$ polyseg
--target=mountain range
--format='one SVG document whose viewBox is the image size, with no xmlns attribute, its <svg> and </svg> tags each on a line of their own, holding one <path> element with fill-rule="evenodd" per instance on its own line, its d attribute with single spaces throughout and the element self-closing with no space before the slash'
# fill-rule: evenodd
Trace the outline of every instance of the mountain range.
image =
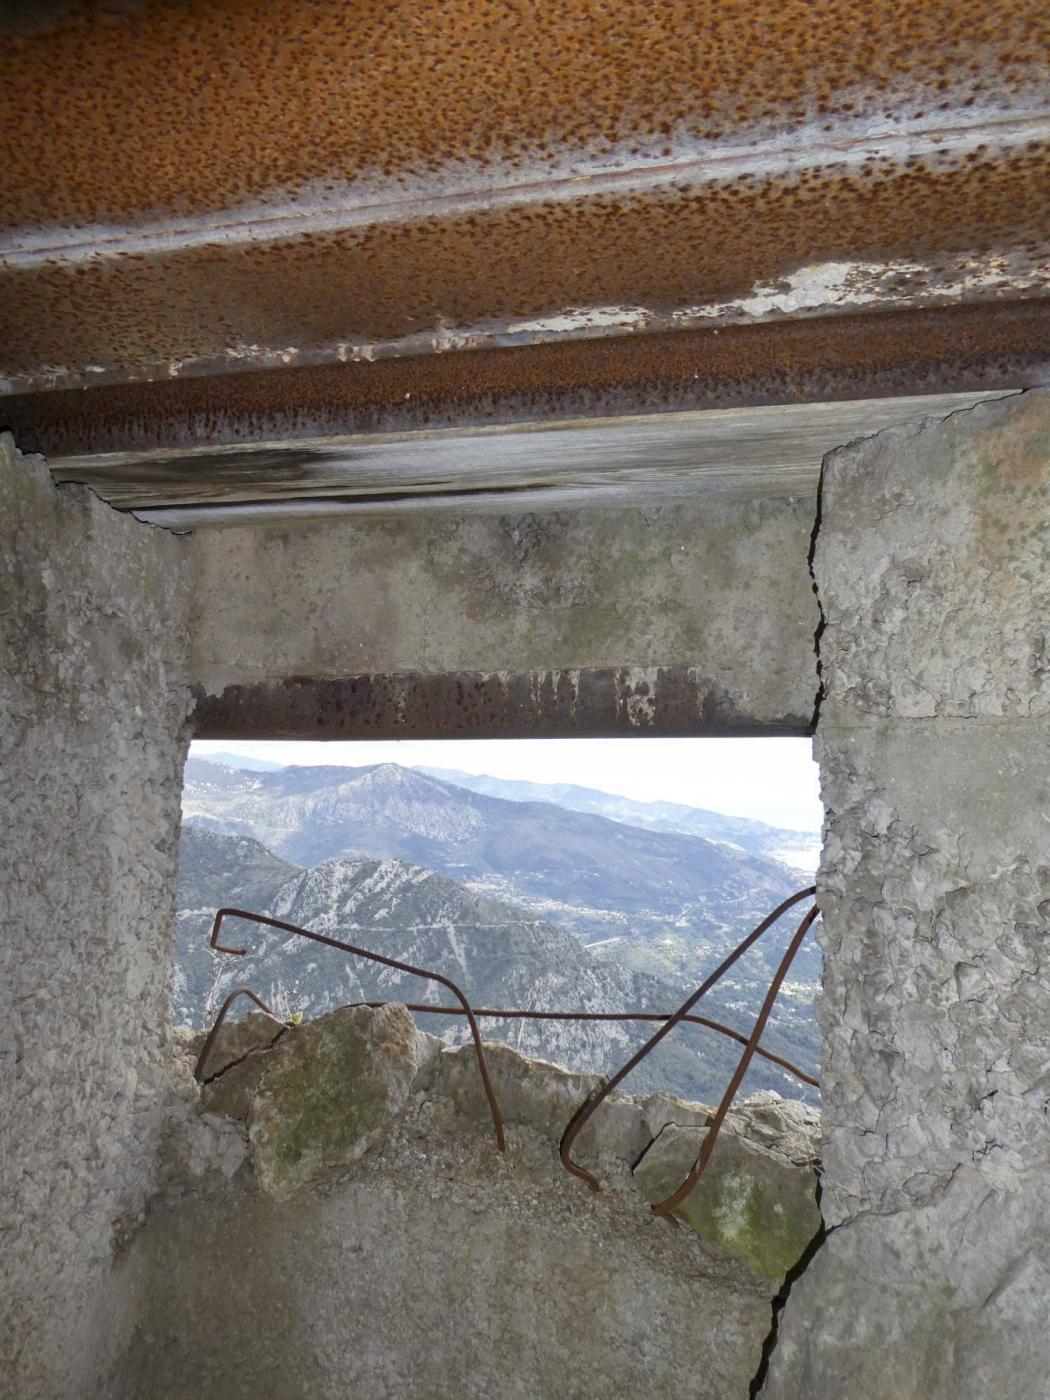
<svg viewBox="0 0 1050 1400">
<path fill-rule="evenodd" d="M 696 836 L 755 855 L 776 859 L 806 875 L 816 870 L 820 846 L 820 832 L 784 829 L 753 819 L 735 817 L 684 804 L 661 801 L 641 801 L 573 784 L 553 784 L 494 777 L 426 766 L 418 771 L 469 790 L 510 801 L 551 803 L 570 810 L 589 813 L 637 827 Z"/>
<path fill-rule="evenodd" d="M 397 859 L 337 858 L 305 870 L 296 869 L 254 841 L 188 825 L 181 845 L 174 1008 L 177 1021 L 194 1024 L 210 1018 L 225 995 L 236 986 L 249 985 L 281 1016 L 316 1016 L 345 1004 L 368 1000 L 399 1000 L 441 1007 L 455 1002 L 442 986 L 255 923 L 231 918 L 223 924 L 223 941 L 249 950 L 243 959 L 213 954 L 207 944 L 214 909 L 223 902 L 247 907 L 452 978 L 475 1006 L 556 1010 L 669 1012 L 683 999 L 683 988 L 596 959 L 566 931 L 511 906 L 475 894 L 443 876 Z M 503 1039 L 525 1053 L 579 1069 L 610 1072 L 631 1056 L 657 1027 L 650 1023 L 491 1020 L 481 1023 L 484 1037 Z M 740 1047 L 710 1031 L 682 1026 L 639 1067 L 631 1082 L 637 1091 L 662 1088 L 691 1099 L 717 1099 L 733 1070 Z M 771 1088 L 799 1098 L 803 1087 L 777 1067 L 760 1061 L 747 1079 L 749 1089 Z M 420 1024 L 456 1043 L 468 1034 L 463 1019 L 419 1012 Z M 747 1017 L 714 999 L 699 1010 L 746 1034 Z M 768 1050 L 798 1059 L 798 1050 L 773 1031 L 763 1039 Z"/>
<path fill-rule="evenodd" d="M 209 965 L 190 969 L 187 937 L 203 946 L 210 914 L 219 902 L 267 910 L 288 897 L 288 882 L 316 876 L 331 863 L 391 862 L 455 882 L 458 915 L 437 921 L 457 927 L 477 919 L 471 900 L 503 910 L 498 921 L 537 942 L 531 966 L 552 999 L 537 1005 L 570 1007 L 578 974 L 594 998 L 606 991 L 612 1002 L 601 1009 L 672 1009 L 769 910 L 806 879 L 778 861 L 744 848 L 744 839 L 763 841 L 776 830 L 727 818 L 738 839 L 712 840 L 695 834 L 644 827 L 520 795 L 511 799 L 480 793 L 428 773 L 389 764 L 355 768 L 329 766 L 250 771 L 192 757 L 187 764 L 184 794 L 184 875 L 179 904 L 180 953 L 176 979 L 176 1010 L 188 1016 L 215 975 Z M 812 1073 L 819 1041 L 810 1005 L 820 969 L 816 942 L 806 943 L 772 1017 L 766 1040 Z M 721 1010 L 708 1013 L 746 1031 L 793 927 L 790 916 L 741 961 L 716 989 Z M 508 1005 L 510 982 L 499 982 L 499 962 L 511 955 L 490 940 L 483 946 L 472 939 L 467 979 L 486 1003 Z M 511 1028 L 522 1048 L 538 1054 L 537 1025 L 552 1045 L 552 1023 L 518 1023 Z M 390 931 L 355 914 L 349 940 L 379 949 L 373 935 Z M 313 920 L 335 918 L 315 879 L 307 913 Z M 202 828 L 233 842 L 200 846 Z M 537 990 L 518 977 L 516 1005 Z M 307 991 L 310 1015 L 320 1009 L 317 987 Z M 596 1029 L 581 1034 L 594 1051 Z M 602 967 L 612 982 L 593 982 Z"/>
</svg>

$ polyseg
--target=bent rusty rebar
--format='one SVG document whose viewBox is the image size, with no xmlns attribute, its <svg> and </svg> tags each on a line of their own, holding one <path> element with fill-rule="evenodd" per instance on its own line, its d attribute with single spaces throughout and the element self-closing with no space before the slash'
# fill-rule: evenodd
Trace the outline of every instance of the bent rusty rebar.
<svg viewBox="0 0 1050 1400">
<path fill-rule="evenodd" d="M 787 910 L 816 893 L 816 886 L 810 886 L 794 894 L 777 906 L 723 961 L 718 967 L 647 1042 L 608 1080 L 584 1100 L 567 1127 L 560 1144 L 560 1157 L 567 1171 L 583 1180 L 595 1191 L 600 1190 L 600 1183 L 594 1175 L 574 1162 L 571 1156 L 572 1144 L 600 1104 L 675 1027 L 684 1020 L 692 1008 Z M 815 909 L 808 921 L 804 920 L 803 936 L 817 914 Z M 751 1057 L 745 1049 L 748 1064 Z M 781 982 L 776 982 L 777 992 Z"/>
<path fill-rule="evenodd" d="M 194 1078 L 198 1083 L 202 1082 L 204 1067 L 217 1035 L 233 1002 L 240 996 L 247 996 L 265 1013 L 282 1025 L 286 1025 L 273 1011 L 251 988 L 240 987 L 230 992 L 222 1004 L 215 1021 L 203 1044 L 194 1069 Z"/>
<path fill-rule="evenodd" d="M 663 1216 L 669 1214 L 689 1195 L 706 1168 L 713 1154 L 725 1117 L 748 1068 L 786 974 L 808 930 L 820 912 L 815 905 L 803 918 L 777 969 L 748 1042 L 706 1134 L 698 1158 L 684 1181 L 670 1197 L 652 1205 L 653 1214 Z"/>
<path fill-rule="evenodd" d="M 406 973 L 439 983 L 447 988 L 458 1000 L 469 1025 L 484 1090 L 494 1125 L 498 1149 L 504 1153 L 506 1146 L 504 1124 L 491 1081 L 474 1012 L 462 991 L 452 980 L 439 973 L 414 966 L 272 917 L 234 908 L 222 908 L 216 911 L 209 945 L 215 951 L 243 956 L 247 950 L 220 945 L 217 940 L 222 921 L 227 916 L 236 917 L 275 928 Z"/>
<path fill-rule="evenodd" d="M 544 1011 L 529 1009 L 495 1009 L 473 1007 L 476 1018 L 578 1021 L 617 1021 L 665 1022 L 671 1019 L 672 1013 L 561 1011 Z M 800 1081 L 819 1089 L 819 1081 L 786 1059 L 756 1044 L 754 1053 L 785 1070 Z M 688 1014 L 681 1018 L 682 1022 L 698 1025 L 713 1030 L 746 1046 L 750 1043 L 748 1037 L 721 1023 L 705 1017 Z M 437 1006 L 429 1004 L 405 1004 L 408 1011 L 432 1014 L 463 1015 L 461 1008 Z M 381 1001 L 367 1001 L 351 1004 L 376 1009 L 391 1003 Z"/>
</svg>

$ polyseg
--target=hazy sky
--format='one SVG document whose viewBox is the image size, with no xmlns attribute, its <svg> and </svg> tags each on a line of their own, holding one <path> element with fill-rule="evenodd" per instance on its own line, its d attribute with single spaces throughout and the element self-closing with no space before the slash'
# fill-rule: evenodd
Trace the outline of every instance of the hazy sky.
<svg viewBox="0 0 1050 1400">
<path fill-rule="evenodd" d="M 332 742 L 270 741 L 197 741 L 192 752 L 198 756 L 224 751 L 285 764 L 360 766 L 391 761 L 408 766 L 427 766 L 549 783 L 571 783 L 642 800 L 665 800 L 763 820 L 775 825 L 802 830 L 819 830 L 821 819 L 817 772 L 810 740 L 782 738 L 746 739 L 663 739 L 634 737 L 625 739 L 376 741 Z"/>
</svg>

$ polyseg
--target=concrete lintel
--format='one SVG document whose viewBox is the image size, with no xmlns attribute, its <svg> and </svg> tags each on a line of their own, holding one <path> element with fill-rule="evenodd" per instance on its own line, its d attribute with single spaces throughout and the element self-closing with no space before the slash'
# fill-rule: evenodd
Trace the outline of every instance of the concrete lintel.
<svg viewBox="0 0 1050 1400">
<path fill-rule="evenodd" d="M 194 562 L 193 678 L 203 691 L 197 717 L 201 735 L 283 734 L 425 733 L 806 732 L 817 689 L 814 641 L 819 616 L 806 563 L 816 504 L 807 497 L 733 501 L 715 495 L 682 503 L 454 517 L 416 512 L 396 516 L 195 530 L 189 544 Z"/>
</svg>

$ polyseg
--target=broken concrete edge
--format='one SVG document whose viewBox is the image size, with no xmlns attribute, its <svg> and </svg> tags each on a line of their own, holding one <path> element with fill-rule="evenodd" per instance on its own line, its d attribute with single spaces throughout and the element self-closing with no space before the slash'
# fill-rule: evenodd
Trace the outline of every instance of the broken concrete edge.
<svg viewBox="0 0 1050 1400">
<path fill-rule="evenodd" d="M 263 1194 L 282 1200 L 342 1175 L 368 1154 L 379 1153 L 400 1135 L 475 1139 L 479 1156 L 497 1151 L 490 1134 L 491 1119 L 471 1045 L 452 1047 L 418 1029 L 405 1007 L 393 1003 L 377 1009 L 347 1007 L 287 1029 L 253 1013 L 222 1028 L 214 1048 L 215 1059 L 199 1094 L 204 1141 L 181 1158 L 202 1176 L 209 1150 L 219 1150 L 218 1175 L 230 1179 L 232 1132 L 241 1148 L 237 1165 Z M 708 1170 L 675 1215 L 707 1245 L 742 1263 L 757 1277 L 779 1286 L 822 1227 L 818 1202 L 819 1113 L 766 1091 L 738 1104 L 729 1114 Z M 581 1134 L 574 1151 L 598 1172 L 605 1188 L 638 1193 L 639 1204 L 664 1199 L 682 1181 L 700 1149 L 714 1109 L 661 1093 L 609 1096 Z M 556 1153 L 566 1124 L 601 1078 L 526 1057 L 495 1041 L 484 1048 L 508 1136 L 507 1160 L 563 1175 Z M 181 1032 L 185 1054 L 195 1054 L 202 1036 Z M 565 1190 L 579 1189 L 566 1175 Z"/>
</svg>

